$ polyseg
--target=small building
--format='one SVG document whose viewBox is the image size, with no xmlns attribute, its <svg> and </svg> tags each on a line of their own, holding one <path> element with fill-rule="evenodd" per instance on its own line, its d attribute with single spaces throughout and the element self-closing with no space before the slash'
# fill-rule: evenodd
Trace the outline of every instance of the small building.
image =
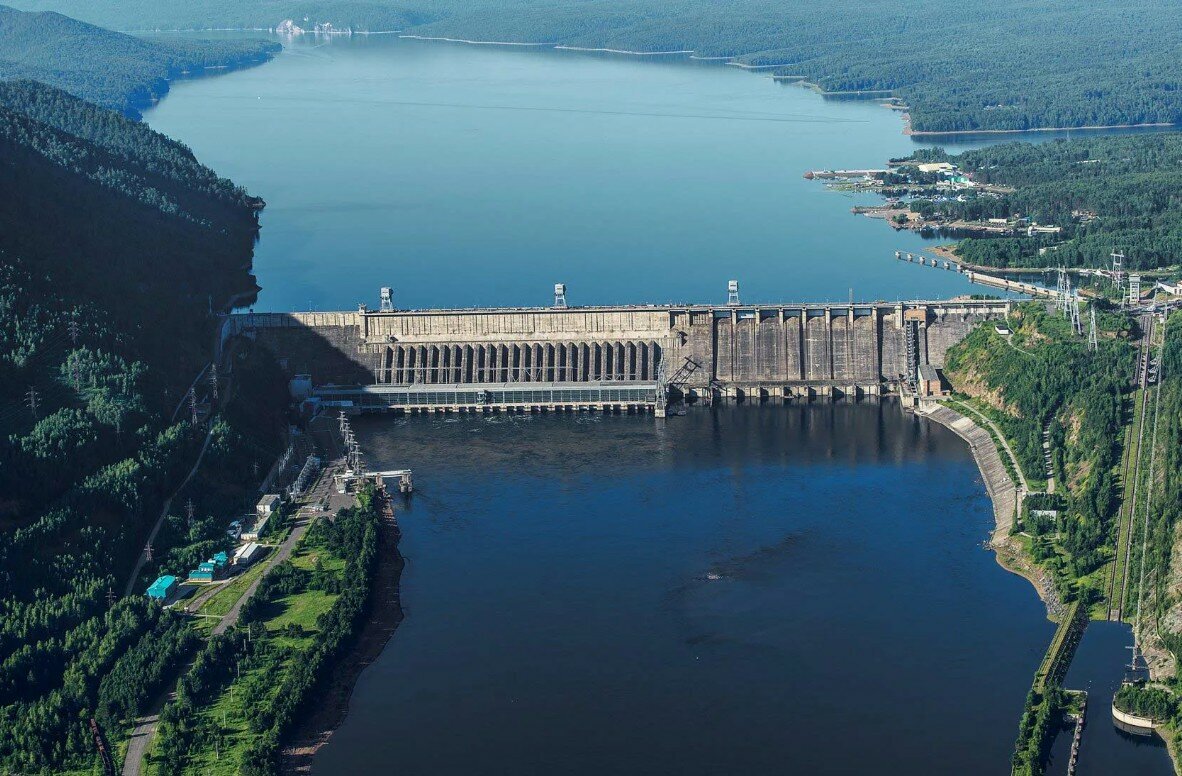
<svg viewBox="0 0 1182 776">
<path fill-rule="evenodd" d="M 228 565 L 229 558 L 226 552 L 222 551 L 212 556 L 209 560 L 212 563 L 218 568 L 223 568 Z"/>
<path fill-rule="evenodd" d="M 1008 336 L 1012 335 L 1012 330 L 1007 326 L 1003 324 L 996 324 L 994 327 L 997 334 L 1004 336 Z"/>
<path fill-rule="evenodd" d="M 262 547 L 256 542 L 249 542 L 238 547 L 235 551 L 231 562 L 236 566 L 246 566 L 256 561 L 262 554 Z"/>
<path fill-rule="evenodd" d="M 269 517 L 277 511 L 281 504 L 281 497 L 277 494 L 267 494 L 260 498 L 256 506 L 256 512 L 259 517 L 264 518 Z"/>
<path fill-rule="evenodd" d="M 175 592 L 178 586 L 177 577 L 170 575 L 164 575 L 157 578 L 147 590 L 147 596 L 155 600 L 163 602 L 168 600 Z"/>
<path fill-rule="evenodd" d="M 268 517 L 258 517 L 250 528 L 241 533 L 241 539 L 246 542 L 257 542 L 265 534 L 269 519 Z"/>
<path fill-rule="evenodd" d="M 935 162 L 933 163 L 922 163 L 917 166 L 918 171 L 922 173 L 946 174 L 951 174 L 955 172 L 956 168 L 953 164 L 946 162 Z"/>
<path fill-rule="evenodd" d="M 207 561 L 200 564 L 197 569 L 189 571 L 188 581 L 193 582 L 213 582 L 219 575 L 219 569 L 212 561 Z"/>
<path fill-rule="evenodd" d="M 920 364 L 918 370 L 918 392 L 924 396 L 930 396 L 943 395 L 945 392 L 943 388 L 941 379 L 936 368 L 929 364 Z"/>
</svg>

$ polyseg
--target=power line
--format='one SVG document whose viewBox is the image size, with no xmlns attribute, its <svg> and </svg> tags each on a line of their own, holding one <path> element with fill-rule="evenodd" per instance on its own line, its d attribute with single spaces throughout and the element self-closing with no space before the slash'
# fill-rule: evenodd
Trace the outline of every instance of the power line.
<svg viewBox="0 0 1182 776">
<path fill-rule="evenodd" d="M 34 419 L 37 419 L 38 415 L 38 411 L 39 399 L 37 390 L 31 386 L 25 396 L 25 405 L 29 408 Z"/>
</svg>

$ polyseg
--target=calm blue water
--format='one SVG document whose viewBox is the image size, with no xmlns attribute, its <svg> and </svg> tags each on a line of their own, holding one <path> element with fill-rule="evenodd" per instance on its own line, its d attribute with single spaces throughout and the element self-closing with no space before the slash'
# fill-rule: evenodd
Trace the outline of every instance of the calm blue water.
<svg viewBox="0 0 1182 776">
<path fill-rule="evenodd" d="M 1164 743 L 1159 738 L 1134 736 L 1118 730 L 1111 721 L 1110 703 L 1124 676 L 1124 666 L 1131 658 L 1132 633 L 1130 627 L 1122 623 L 1094 622 L 1089 625 L 1064 682 L 1065 688 L 1086 690 L 1089 695 L 1087 720 L 1076 772 L 1077 776 L 1108 776 L 1115 773 L 1124 776 L 1155 776 L 1172 773 Z M 1066 773 L 1073 730 L 1066 727 L 1055 741 L 1049 774 L 1059 776 Z"/>
<path fill-rule="evenodd" d="M 658 423 L 648 417 L 370 418 L 355 425 L 373 465 L 414 467 L 417 490 L 400 519 L 403 529 L 405 620 L 380 658 L 361 677 L 344 724 L 317 758 L 315 773 L 488 774 L 997 774 L 1005 771 L 1022 702 L 1053 629 L 1026 581 L 1003 572 L 982 545 L 993 516 L 968 450 L 956 436 L 887 404 L 716 408 Z"/>
<path fill-rule="evenodd" d="M 715 63 L 609 57 L 562 51 L 452 45 L 377 36 L 294 40 L 277 60 L 260 68 L 179 84 L 146 118 L 153 127 L 187 142 L 204 162 L 268 200 L 255 266 L 263 291 L 256 309 L 350 309 L 362 300 L 376 307 L 379 286 L 392 285 L 403 307 L 549 304 L 553 282 L 567 282 L 571 304 L 725 300 L 726 280 L 738 278 L 749 301 L 806 301 L 859 299 L 918 298 L 968 292 L 971 286 L 955 273 L 896 264 L 893 250 L 920 250 L 928 241 L 849 213 L 851 206 L 873 200 L 834 193 L 801 178 L 806 169 L 878 167 L 913 148 L 897 114 L 871 102 L 824 101 L 806 89 Z"/>
<path fill-rule="evenodd" d="M 419 490 L 403 516 L 406 619 L 380 659 L 362 674 L 345 723 L 316 761 L 316 773 L 497 774 L 992 774 L 1005 772 L 1023 699 L 1052 629 L 1027 583 L 1002 571 L 982 545 L 993 519 L 969 452 L 956 437 L 887 405 L 715 408 L 657 424 L 651 418 L 621 417 L 367 420 L 358 424 L 371 462 L 414 467 Z M 865 199 L 833 193 L 801 178 L 809 168 L 875 167 L 914 148 L 894 114 L 871 103 L 823 100 L 810 92 L 716 64 L 615 58 L 565 52 L 440 45 L 381 37 L 294 40 L 277 60 L 260 68 L 181 84 L 146 117 L 153 126 L 191 145 L 203 161 L 268 200 L 255 266 L 263 291 L 256 309 L 348 309 L 391 284 L 402 307 L 547 304 L 553 281 L 566 281 L 572 304 L 722 300 L 727 279 L 738 278 L 748 301 L 913 298 L 975 291 L 955 273 L 896 263 L 893 250 L 920 250 L 926 241 L 847 212 Z M 1123 762 L 1124 740 L 1092 734 L 1104 724 L 1096 718 L 1087 736 L 1096 764 Z M 1170 773 L 1161 750 L 1137 750 L 1138 773 Z M 1112 665 L 1098 657 L 1085 669 L 1106 682 Z"/>
</svg>

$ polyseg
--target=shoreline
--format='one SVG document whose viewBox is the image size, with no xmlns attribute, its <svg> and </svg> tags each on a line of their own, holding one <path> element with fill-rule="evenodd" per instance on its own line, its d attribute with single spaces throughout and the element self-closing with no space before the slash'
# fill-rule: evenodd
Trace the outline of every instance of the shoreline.
<svg viewBox="0 0 1182 776">
<path fill-rule="evenodd" d="M 281 748 L 279 761 L 281 774 L 308 774 L 312 772 L 316 755 L 347 718 L 351 698 L 361 675 L 382 653 L 404 618 L 400 596 L 401 577 L 406 562 L 399 550 L 401 534 L 396 518 L 383 518 L 379 540 L 379 560 L 370 594 L 370 611 L 364 625 L 347 653 L 336 660 L 315 708 L 302 716 L 295 729 Z"/>
<path fill-rule="evenodd" d="M 980 135 L 1014 135 L 1078 131 L 1087 132 L 1132 129 L 1159 129 L 1179 127 L 1179 124 L 1164 122 L 1125 124 L 1090 125 L 1059 127 L 1040 127 L 1024 129 L 983 129 L 961 130 L 916 130 L 912 128 L 910 114 L 904 113 L 905 126 L 902 134 L 915 138 L 971 136 Z"/>
<path fill-rule="evenodd" d="M 553 49 L 589 53 L 603 53 L 637 57 L 660 56 L 681 56 L 700 61 L 718 61 L 745 71 L 757 73 L 778 68 L 785 65 L 751 65 L 740 61 L 740 55 L 724 56 L 701 56 L 693 49 L 658 51 L 641 51 L 601 47 L 586 47 L 563 44 L 559 42 L 530 42 L 485 40 L 412 34 L 397 30 L 302 30 L 294 35 L 281 32 L 275 27 L 210 27 L 186 29 L 124 30 L 128 34 L 198 34 L 204 32 L 260 32 L 288 38 L 306 35 L 317 36 L 394 35 L 402 39 L 466 44 L 471 45 Z M 823 97 L 855 96 L 878 101 L 881 106 L 891 110 L 901 111 L 904 125 L 902 135 L 917 139 L 947 137 L 968 137 L 980 135 L 1016 135 L 1055 132 L 1100 132 L 1113 130 L 1182 128 L 1182 123 L 1159 122 L 1128 124 L 1091 125 L 1018 129 L 913 130 L 908 106 L 890 90 L 827 91 L 804 76 L 790 75 L 771 74 L 773 81 L 792 83 L 804 86 Z"/>
<path fill-rule="evenodd" d="M 993 506 L 995 524 L 987 545 L 994 551 L 996 561 L 1003 569 L 1027 580 L 1047 609 L 1048 619 L 1054 619 L 1063 608 L 1058 595 L 1046 575 L 1031 564 L 1010 534 L 1015 514 L 1020 507 L 1019 490 L 1007 472 L 998 449 L 991 436 L 971 419 L 940 403 L 936 407 L 916 408 L 916 414 L 946 427 L 968 444 Z"/>
</svg>

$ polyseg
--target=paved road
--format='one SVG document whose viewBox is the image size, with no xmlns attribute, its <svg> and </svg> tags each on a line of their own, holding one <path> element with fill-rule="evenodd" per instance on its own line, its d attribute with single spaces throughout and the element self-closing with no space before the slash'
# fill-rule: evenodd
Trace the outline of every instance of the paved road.
<svg viewBox="0 0 1182 776">
<path fill-rule="evenodd" d="M 292 530 L 271 557 L 262 561 L 272 566 L 279 564 L 289 557 L 297 544 L 307 530 L 312 521 L 312 516 L 301 510 L 296 516 Z M 264 575 L 260 575 L 254 579 L 241 596 L 213 629 L 212 636 L 220 635 L 237 623 L 241 609 L 249 599 L 253 597 Z"/>
<path fill-rule="evenodd" d="M 153 703 L 148 713 L 140 717 L 131 735 L 122 770 L 122 776 L 140 776 L 145 756 L 157 731 L 159 716 L 166 702 L 175 697 L 175 689 L 161 694 Z M 303 507 L 297 514 L 293 528 L 289 535 L 273 554 L 260 562 L 272 565 L 279 563 L 289 558 L 295 547 L 306 532 L 315 516 L 315 512 Z M 237 622 L 242 607 L 255 593 L 261 581 L 260 574 L 213 629 L 213 635 L 222 634 Z M 327 467 L 308 495 L 310 502 L 315 503 L 331 489 L 334 467 Z M 182 676 L 189 671 L 187 667 L 177 675 Z"/>
<path fill-rule="evenodd" d="M 1030 491 L 1029 485 L 1020 466 L 1017 458 L 1004 435 L 994 422 L 985 415 L 969 405 L 962 402 L 956 401 L 958 407 L 968 411 L 988 425 L 996 434 L 1007 454 L 1018 478 L 1021 492 L 1025 493 Z"/>
</svg>

